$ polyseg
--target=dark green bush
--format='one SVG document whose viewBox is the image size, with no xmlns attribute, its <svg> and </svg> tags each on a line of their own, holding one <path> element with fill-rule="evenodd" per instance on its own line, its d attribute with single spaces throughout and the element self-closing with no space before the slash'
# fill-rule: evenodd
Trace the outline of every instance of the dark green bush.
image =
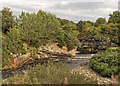
<svg viewBox="0 0 120 86">
<path fill-rule="evenodd" d="M 100 52 L 93 56 L 90 61 L 90 65 L 93 70 L 95 70 L 95 71 L 103 76 L 108 76 L 109 77 L 113 74 L 111 73 L 115 74 L 118 74 L 119 70 L 118 72 L 120 64 L 119 59 L 120 61 L 120 56 L 118 50 L 119 52 L 119 48 L 113 48 L 115 49 L 112 48 L 110 49 L 109 49 L 104 52 Z"/>
</svg>

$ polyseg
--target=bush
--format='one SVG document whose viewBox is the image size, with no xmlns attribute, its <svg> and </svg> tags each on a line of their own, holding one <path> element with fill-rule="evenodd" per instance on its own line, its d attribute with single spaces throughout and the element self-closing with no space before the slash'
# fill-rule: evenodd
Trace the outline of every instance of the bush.
<svg viewBox="0 0 120 86">
<path fill-rule="evenodd" d="M 111 73 L 115 74 L 118 74 L 119 71 L 118 71 L 120 64 L 119 59 L 120 61 L 120 56 L 118 52 L 119 50 L 119 48 L 116 48 L 112 49 L 114 48 L 109 49 L 111 48 L 108 49 L 104 52 L 100 52 L 93 56 L 90 61 L 90 65 L 93 70 L 95 70 L 95 71 L 103 76 L 108 76 L 109 77 L 113 74 Z"/>
</svg>

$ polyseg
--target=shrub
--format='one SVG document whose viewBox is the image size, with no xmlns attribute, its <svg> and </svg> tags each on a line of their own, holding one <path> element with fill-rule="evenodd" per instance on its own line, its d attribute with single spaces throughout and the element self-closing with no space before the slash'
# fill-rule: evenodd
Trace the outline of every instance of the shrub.
<svg viewBox="0 0 120 86">
<path fill-rule="evenodd" d="M 90 61 L 90 65 L 93 70 L 95 70 L 95 71 L 103 76 L 108 76 L 109 77 L 113 74 L 111 73 L 115 74 L 118 74 L 119 71 L 118 71 L 120 64 L 119 59 L 120 61 L 120 56 L 118 50 L 119 52 L 119 48 L 116 48 L 112 49 L 114 48 L 109 49 L 111 48 L 108 49 L 104 52 L 100 52 L 93 56 Z"/>
</svg>

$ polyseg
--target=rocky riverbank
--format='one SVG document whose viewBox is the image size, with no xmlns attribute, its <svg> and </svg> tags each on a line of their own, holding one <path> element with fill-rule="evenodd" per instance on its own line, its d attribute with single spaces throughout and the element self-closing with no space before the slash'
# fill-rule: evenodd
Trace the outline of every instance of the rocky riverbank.
<svg viewBox="0 0 120 86">
<path fill-rule="evenodd" d="M 45 46 L 41 46 L 38 51 L 38 53 L 44 56 L 45 57 L 50 57 L 50 55 L 56 55 L 57 56 L 62 55 L 74 57 L 75 56 L 77 51 L 76 52 L 77 48 L 76 46 L 76 48 L 69 51 L 68 50 L 66 46 L 62 47 L 63 48 L 58 47 L 58 44 L 57 43 L 54 43 L 50 44 L 46 44 Z"/>
<path fill-rule="evenodd" d="M 86 77 L 91 78 L 95 80 L 97 80 L 97 84 L 100 84 L 101 86 L 101 84 L 106 86 L 112 84 L 113 83 L 111 79 L 112 78 L 109 78 L 103 77 L 99 75 L 91 69 L 90 69 L 88 65 L 83 65 L 85 66 L 80 66 L 76 68 L 72 69 L 71 73 L 72 72 L 78 71 L 80 74 L 84 74 Z"/>
</svg>

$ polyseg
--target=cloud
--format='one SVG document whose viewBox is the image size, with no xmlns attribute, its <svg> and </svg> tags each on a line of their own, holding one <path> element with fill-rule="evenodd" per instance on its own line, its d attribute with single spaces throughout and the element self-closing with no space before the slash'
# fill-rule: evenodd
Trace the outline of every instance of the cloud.
<svg viewBox="0 0 120 86">
<path fill-rule="evenodd" d="M 118 3 L 114 2 L 110 3 L 112 2 L 105 3 L 107 2 L 74 2 L 64 3 L 64 5 L 61 1 L 61 3 L 58 3 L 51 7 L 50 10 L 52 12 L 56 14 L 60 17 L 62 14 L 62 17 L 73 20 L 76 22 L 80 20 L 80 19 L 87 20 L 87 19 L 90 20 L 94 21 L 97 19 L 95 18 L 104 17 L 108 19 L 108 15 L 112 12 L 116 10 L 117 10 L 117 6 L 116 4 Z"/>
<path fill-rule="evenodd" d="M 59 9 L 63 10 L 67 9 L 76 10 L 85 10 L 92 9 L 93 10 L 101 8 L 103 9 L 106 8 L 110 8 L 114 9 L 113 6 L 116 6 L 112 3 L 108 2 L 109 3 L 101 2 L 76 2 L 64 3 L 60 2 L 62 3 L 58 3 L 53 6 L 52 9 Z"/>
<path fill-rule="evenodd" d="M 88 20 L 95 21 L 97 18 L 102 17 L 108 18 L 109 13 L 113 12 L 113 11 L 117 10 L 118 6 L 117 5 L 118 0 L 91 0 L 91 3 L 90 0 L 17 0 L 19 1 L 13 0 L 0 0 L 0 9 L 2 9 L 4 7 L 10 7 L 14 14 L 14 15 L 18 15 L 22 12 L 20 11 L 34 12 L 36 12 L 40 9 L 45 11 L 48 12 L 54 13 L 55 15 L 59 17 L 64 18 L 71 20 L 75 22 L 77 22 L 82 19 L 83 20 Z"/>
</svg>

